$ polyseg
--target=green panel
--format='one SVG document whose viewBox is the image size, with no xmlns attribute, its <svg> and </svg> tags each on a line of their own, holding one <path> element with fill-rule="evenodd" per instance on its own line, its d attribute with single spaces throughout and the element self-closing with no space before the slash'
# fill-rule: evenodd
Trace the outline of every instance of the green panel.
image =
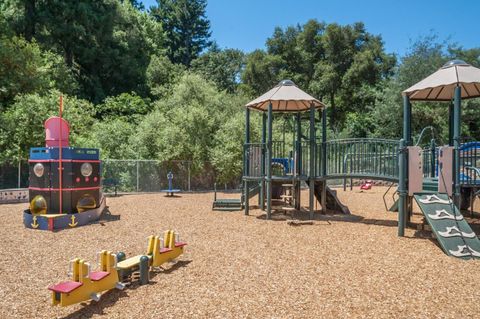
<svg viewBox="0 0 480 319">
<path fill-rule="evenodd" d="M 435 195 L 440 199 L 445 201 L 450 200 L 447 194 L 433 193 L 424 193 L 422 194 L 418 194 L 414 196 L 420 208 L 441 246 L 447 255 L 452 256 L 452 251 L 457 251 L 459 246 L 464 246 L 465 244 L 475 251 L 480 253 L 480 241 L 476 235 L 474 238 L 458 237 L 445 237 L 438 233 L 441 232 L 445 232 L 448 227 L 457 227 L 462 232 L 468 234 L 473 233 L 473 232 L 470 226 L 464 219 L 457 207 L 451 204 L 433 203 L 422 203 L 421 200 L 426 199 L 428 195 Z M 431 215 L 435 215 L 439 210 L 445 210 L 448 214 L 452 215 L 461 220 L 443 219 L 438 220 L 431 217 Z M 459 257 L 465 259 L 471 259 L 470 255 L 465 257 Z"/>
</svg>

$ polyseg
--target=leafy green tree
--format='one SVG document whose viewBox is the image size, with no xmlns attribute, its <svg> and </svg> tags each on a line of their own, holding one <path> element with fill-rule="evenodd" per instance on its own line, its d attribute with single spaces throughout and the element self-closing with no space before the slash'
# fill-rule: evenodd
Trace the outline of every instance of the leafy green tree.
<svg viewBox="0 0 480 319">
<path fill-rule="evenodd" d="M 222 50 L 215 45 L 213 45 L 208 52 L 205 53 L 196 59 L 192 61 L 192 70 L 200 74 L 204 77 L 214 82 L 220 90 L 225 90 L 230 93 L 234 93 L 239 85 L 240 78 L 240 74 L 244 66 L 244 54 L 242 51 L 234 49 L 228 49 Z"/>
<path fill-rule="evenodd" d="M 29 42 L 19 37 L 8 38 L 4 37 L 0 39 L 0 110 L 2 103 L 6 107 L 11 103 L 16 95 L 32 93 L 36 92 L 43 93 L 51 89 L 56 88 L 70 94 L 74 94 L 78 92 L 78 85 L 71 71 L 65 64 L 62 57 L 48 51 L 42 51 L 36 42 Z"/>
<path fill-rule="evenodd" d="M 131 137 L 135 135 L 136 129 L 135 124 L 125 120 L 124 118 L 116 118 L 110 119 L 110 118 L 101 122 L 97 122 L 92 126 L 84 145 L 92 147 L 99 148 L 102 159 L 131 159 L 137 157 L 135 144 L 131 142 Z"/>
<path fill-rule="evenodd" d="M 233 116 L 227 119 L 219 128 L 214 137 L 214 143 L 210 155 L 212 164 L 217 172 L 217 180 L 220 182 L 227 183 L 237 179 L 241 176 L 243 168 L 243 145 L 245 141 L 245 117 L 244 112 L 239 111 Z M 251 140 L 259 140 L 260 136 L 260 125 L 251 125 Z M 251 118 L 252 122 L 256 122 L 254 121 L 255 114 Z"/>
<path fill-rule="evenodd" d="M 96 106 L 96 117 L 102 119 L 120 119 L 124 122 L 134 123 L 143 115 L 149 111 L 149 104 L 143 99 L 135 93 L 123 93 L 117 96 L 106 98 L 103 103 Z"/>
<path fill-rule="evenodd" d="M 160 22 L 165 32 L 166 36 L 167 55 L 173 63 L 180 63 L 186 66 L 190 66 L 192 60 L 198 57 L 202 50 L 208 47 L 211 43 L 209 39 L 211 35 L 210 26 L 210 22 L 206 16 L 206 12 L 207 0 L 157 0 L 158 5 L 150 8 L 151 15 Z"/>
<path fill-rule="evenodd" d="M 0 154 L 2 160 L 7 160 L 23 158 L 27 159 L 30 147 L 44 145 L 45 137 L 43 123 L 51 116 L 58 116 L 58 107 L 60 92 L 54 90 L 43 96 L 36 94 L 27 94 L 17 96 L 13 105 L 5 112 L 1 113 L 0 118 L 0 147 L 3 151 Z M 68 96 L 64 96 L 64 118 L 69 122 L 71 133 L 70 138 L 72 146 L 83 136 L 87 135 L 94 121 L 93 114 L 94 112 L 93 105 L 87 101 Z"/>
<path fill-rule="evenodd" d="M 268 54 L 261 50 L 255 50 L 247 56 L 245 69 L 241 76 L 243 85 L 241 85 L 242 91 L 249 96 L 257 96 L 264 93 L 278 83 L 283 78 L 279 75 L 282 62 L 280 57 Z"/>
<path fill-rule="evenodd" d="M 162 56 L 153 55 L 151 58 L 150 63 L 146 71 L 147 84 L 150 90 L 151 95 L 158 98 L 166 97 L 171 91 L 173 86 L 175 85 L 182 76 L 185 69 L 184 65 L 178 64 L 173 64 L 166 56 Z"/>
<path fill-rule="evenodd" d="M 198 171 L 210 157 L 210 151 L 214 144 L 214 137 L 220 125 L 241 110 L 241 106 L 245 101 L 218 91 L 215 85 L 198 75 L 186 72 L 172 90 L 172 94 L 165 99 L 156 102 L 156 109 L 145 116 L 143 121 L 139 124 L 137 133 L 133 143 L 139 147 L 139 153 L 142 158 L 158 159 L 162 161 L 177 160 L 193 160 L 193 169 Z"/>
</svg>

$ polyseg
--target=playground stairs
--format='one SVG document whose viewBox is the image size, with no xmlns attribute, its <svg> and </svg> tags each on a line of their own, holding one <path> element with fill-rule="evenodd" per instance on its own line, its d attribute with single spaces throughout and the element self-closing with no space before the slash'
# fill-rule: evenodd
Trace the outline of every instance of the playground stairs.
<svg viewBox="0 0 480 319">
<path fill-rule="evenodd" d="M 295 184 L 293 183 L 285 183 L 281 185 L 282 189 L 282 193 L 280 196 L 280 200 L 276 199 L 277 200 L 272 200 L 272 209 L 278 211 L 283 211 L 285 212 L 290 211 L 294 211 L 295 209 Z"/>
<path fill-rule="evenodd" d="M 418 194 L 414 195 L 416 201 L 431 228 L 441 247 L 447 255 L 463 259 L 480 258 L 480 241 L 456 206 L 452 202 L 448 195 L 434 192 L 423 192 Z"/>
<path fill-rule="evenodd" d="M 221 211 L 239 211 L 243 209 L 243 204 L 241 204 L 245 201 L 243 200 L 245 195 L 242 193 L 241 199 L 217 199 L 216 196 L 216 190 L 215 193 L 215 198 L 213 202 L 212 209 L 212 210 Z M 249 188 L 249 199 L 253 197 L 258 194 L 259 194 L 260 190 L 260 184 L 255 183 L 255 184 L 250 187 Z"/>
<path fill-rule="evenodd" d="M 328 210 L 335 211 L 337 213 L 350 214 L 349 208 L 342 203 L 337 196 L 337 191 L 332 189 L 327 186 L 326 191 L 326 205 Z M 314 192 L 315 196 L 319 203 L 323 202 L 322 201 L 323 182 L 317 180 L 314 185 Z M 306 184 L 309 184 L 308 180 Z"/>
</svg>

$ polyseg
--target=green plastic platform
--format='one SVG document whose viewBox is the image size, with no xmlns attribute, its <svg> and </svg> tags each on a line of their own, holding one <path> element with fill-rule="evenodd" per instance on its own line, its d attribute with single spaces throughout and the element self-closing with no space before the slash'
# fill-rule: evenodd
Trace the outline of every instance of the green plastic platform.
<svg viewBox="0 0 480 319">
<path fill-rule="evenodd" d="M 212 210 L 221 211 L 239 211 L 243 209 L 242 200 L 242 199 L 218 199 L 214 201 L 212 206 Z M 260 184 L 254 184 L 253 186 L 249 188 L 249 199 L 256 195 L 260 192 Z M 242 197 L 243 198 L 243 194 Z"/>
<path fill-rule="evenodd" d="M 480 258 L 480 241 L 456 206 L 453 205 L 447 194 L 433 193 L 423 193 L 414 195 L 414 197 L 437 239 L 443 249 L 447 255 L 463 259 Z"/>
</svg>

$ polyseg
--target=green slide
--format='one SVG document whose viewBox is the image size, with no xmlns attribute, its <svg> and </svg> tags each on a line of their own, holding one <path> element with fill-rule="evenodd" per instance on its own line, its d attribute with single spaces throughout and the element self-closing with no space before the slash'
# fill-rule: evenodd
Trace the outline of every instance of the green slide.
<svg viewBox="0 0 480 319">
<path fill-rule="evenodd" d="M 415 199 L 428 222 L 441 246 L 447 255 L 464 259 L 480 258 L 480 241 L 456 206 L 453 204 L 447 194 L 433 193 L 424 193 L 414 195 Z"/>
</svg>

